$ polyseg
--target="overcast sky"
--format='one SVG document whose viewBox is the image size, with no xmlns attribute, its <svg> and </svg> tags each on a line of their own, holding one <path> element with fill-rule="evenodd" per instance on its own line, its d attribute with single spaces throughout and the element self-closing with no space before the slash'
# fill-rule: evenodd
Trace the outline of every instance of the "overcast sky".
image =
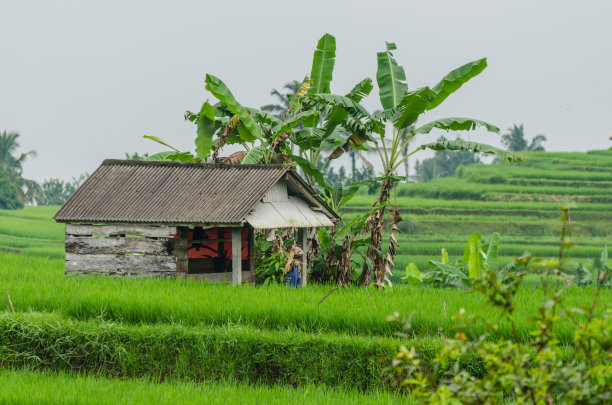
<svg viewBox="0 0 612 405">
<path fill-rule="evenodd" d="M 181 148 L 193 150 L 195 127 L 182 119 L 185 109 L 196 110 L 209 95 L 204 89 L 204 74 L 211 73 L 223 79 L 241 103 L 257 107 L 273 101 L 269 91 L 308 73 L 317 40 L 326 32 L 337 38 L 337 54 L 332 92 L 344 93 L 364 77 L 375 78 L 377 51 L 383 50 L 385 41 L 397 42 L 396 59 L 405 67 L 409 88 L 435 84 L 446 72 L 476 58 L 488 57 L 489 67 L 421 121 L 453 115 L 483 119 L 505 129 L 515 123 L 524 123 L 528 137 L 545 133 L 547 150 L 580 151 L 610 147 L 612 104 L 612 23 L 612 1 L 457 1 L 317 0 L 303 1 L 124 1 L 0 1 L 0 130 L 19 131 L 22 150 L 36 149 L 38 156 L 25 165 L 25 176 L 38 180 L 51 177 L 68 179 L 85 171 L 92 172 L 104 158 L 122 158 L 125 152 L 156 153 L 164 148 L 141 137 L 145 134 L 161 137 Z M 499 137 L 493 134 L 463 134 L 464 138 L 499 145 Z M 379 107 L 378 94 L 373 92 L 364 103 L 371 111 Z M 442 133 L 419 139 L 425 142 Z"/>
</svg>

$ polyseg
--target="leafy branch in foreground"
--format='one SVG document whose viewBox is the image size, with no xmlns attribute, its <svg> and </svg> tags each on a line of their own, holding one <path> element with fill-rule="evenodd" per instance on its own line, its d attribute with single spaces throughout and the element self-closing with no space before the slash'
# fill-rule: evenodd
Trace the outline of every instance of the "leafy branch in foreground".
<svg viewBox="0 0 612 405">
<path fill-rule="evenodd" d="M 444 339 L 442 349 L 427 369 L 415 349 L 402 346 L 387 368 L 387 375 L 397 389 L 408 391 L 410 395 L 433 404 L 466 403 L 491 403 L 506 402 L 530 404 L 542 404 L 609 403 L 612 399 L 612 393 L 609 388 L 612 384 L 612 310 L 608 303 L 601 303 L 599 297 L 602 287 L 601 283 L 594 288 L 590 304 L 580 308 L 568 307 L 563 296 L 572 283 L 559 282 L 564 261 L 572 247 L 569 237 L 571 230 L 568 226 L 568 207 L 563 207 L 559 258 L 555 260 L 536 259 L 528 255 L 515 260 L 515 265 L 522 270 L 508 274 L 509 282 L 500 282 L 497 271 L 487 270 L 472 282 L 472 292 L 485 296 L 485 305 L 500 312 L 504 320 L 511 324 L 515 339 L 508 339 L 500 334 L 498 325 L 483 317 L 468 317 L 462 309 L 454 319 L 458 331 L 453 339 Z M 542 287 L 542 304 L 531 321 L 535 324 L 528 347 L 521 344 L 514 313 L 516 297 L 524 277 L 529 271 L 539 274 Z M 576 328 L 573 341 L 574 350 L 569 360 L 561 355 L 560 345 L 554 334 L 555 326 L 563 320 L 572 322 Z M 481 371 L 477 375 L 459 364 L 466 358 L 471 358 Z M 477 320 L 488 325 L 489 333 L 479 335 L 473 332 L 472 326 Z M 404 330 L 410 332 L 410 317 L 401 319 L 397 313 L 388 319 L 403 325 Z M 605 283 L 610 275 L 607 271 L 602 278 Z"/>
</svg>

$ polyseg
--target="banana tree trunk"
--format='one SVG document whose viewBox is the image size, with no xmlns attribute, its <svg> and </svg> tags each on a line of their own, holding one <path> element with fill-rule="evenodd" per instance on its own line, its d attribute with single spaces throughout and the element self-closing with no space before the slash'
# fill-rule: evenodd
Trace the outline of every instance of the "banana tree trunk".
<svg viewBox="0 0 612 405">
<path fill-rule="evenodd" d="M 377 281 L 384 270 L 384 262 L 381 251 L 383 232 L 383 224 L 385 207 L 373 213 L 368 219 L 368 227 L 371 233 L 370 247 L 368 248 L 367 255 L 368 260 L 364 264 L 363 270 L 359 281 L 360 285 L 368 286 L 371 281 L 372 271 L 375 274 Z M 387 178 L 383 181 L 378 199 L 373 206 L 376 207 L 388 201 L 389 199 L 391 184 L 391 180 Z M 368 263 L 373 263 L 371 268 Z"/>
</svg>

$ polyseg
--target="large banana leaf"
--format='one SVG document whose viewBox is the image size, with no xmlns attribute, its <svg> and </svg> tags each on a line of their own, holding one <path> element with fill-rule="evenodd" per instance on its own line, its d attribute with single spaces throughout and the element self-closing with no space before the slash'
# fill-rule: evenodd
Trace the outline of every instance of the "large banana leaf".
<svg viewBox="0 0 612 405">
<path fill-rule="evenodd" d="M 304 111 L 290 117 L 283 123 L 277 131 L 277 133 L 282 134 L 291 130 L 300 124 L 303 124 L 304 121 L 308 122 L 320 113 L 316 112 L 318 111 L 314 111 Z"/>
<path fill-rule="evenodd" d="M 253 138 L 258 139 L 262 139 L 261 131 L 254 118 L 249 113 L 235 98 L 231 92 L 222 80 L 208 73 L 205 80 L 206 84 L 205 88 L 213 94 L 219 100 L 226 105 L 229 110 L 240 117 L 243 125 Z M 250 140 L 244 139 L 246 141 Z"/>
<path fill-rule="evenodd" d="M 433 87 L 433 91 L 436 93 L 436 97 L 428 104 L 427 110 L 431 110 L 437 106 L 469 80 L 482 72 L 487 66 L 487 62 L 486 57 L 466 64 L 450 72 L 437 84 Z"/>
<path fill-rule="evenodd" d="M 421 283 L 423 280 L 421 272 L 419 271 L 417 266 L 413 263 L 409 263 L 406 267 L 406 275 L 401 279 L 403 283 L 404 282 L 408 283 L 413 284 Z"/>
<path fill-rule="evenodd" d="M 314 107 L 324 107 L 326 106 L 341 107 L 358 116 L 368 117 L 371 118 L 371 114 L 359 103 L 348 97 L 334 94 L 319 94 L 315 95 L 307 96 L 303 100 Z"/>
<path fill-rule="evenodd" d="M 482 249 L 481 240 L 481 235 L 478 233 L 472 233 L 469 238 L 465 248 L 463 257 L 462 261 L 468 265 L 469 278 L 475 278 L 480 276 L 482 267 L 482 262 L 481 253 Z"/>
<path fill-rule="evenodd" d="M 258 146 L 251 149 L 250 150 L 240 163 L 241 164 L 256 164 L 260 163 L 266 151 L 266 147 L 262 146 Z"/>
<path fill-rule="evenodd" d="M 395 127 L 400 128 L 406 128 L 416 122 L 419 116 L 425 112 L 430 102 L 437 95 L 428 87 L 424 87 L 411 92 L 406 92 L 399 104 L 397 110 L 396 118 L 393 122 Z"/>
<path fill-rule="evenodd" d="M 143 160 L 150 161 L 165 161 L 170 160 L 169 156 L 174 154 L 177 152 L 169 151 L 164 151 L 149 156 Z"/>
<path fill-rule="evenodd" d="M 325 188 L 329 187 L 326 182 L 324 178 L 323 173 L 317 168 L 312 165 L 308 160 L 296 155 L 290 155 L 291 159 L 295 161 L 300 167 L 304 172 L 307 175 L 315 179 L 315 180 L 321 187 Z"/>
<path fill-rule="evenodd" d="M 426 144 L 420 146 L 421 149 L 444 150 L 468 150 L 473 152 L 477 152 L 497 155 L 502 159 L 512 162 L 518 162 L 523 161 L 521 157 L 513 153 L 485 144 L 457 139 L 458 140 L 447 140 Z"/>
<path fill-rule="evenodd" d="M 499 233 L 493 233 L 490 238 L 488 245 L 487 254 L 487 263 L 490 269 L 497 270 L 498 264 L 500 237 Z"/>
<path fill-rule="evenodd" d="M 379 88 L 380 98 L 382 106 L 384 110 L 395 108 L 400 102 L 408 88 L 405 82 L 406 78 L 404 68 L 399 66 L 397 62 L 393 57 L 391 51 L 397 49 L 396 44 L 386 42 L 386 51 L 377 53 L 377 59 L 378 65 L 376 77 Z"/>
<path fill-rule="evenodd" d="M 249 142 L 253 142 L 257 139 L 252 133 L 241 120 L 237 126 L 237 128 L 239 137 L 242 141 Z M 228 142 L 226 143 L 230 143 L 230 138 L 228 138 Z"/>
<path fill-rule="evenodd" d="M 466 275 L 460 270 L 451 265 L 435 261 L 429 261 L 430 264 L 434 266 L 434 269 L 428 272 L 422 274 L 423 281 L 434 284 L 438 286 L 450 286 L 468 290 L 470 288 L 471 282 Z"/>
<path fill-rule="evenodd" d="M 204 161 L 210 152 L 212 146 L 214 133 L 216 129 L 215 124 L 214 108 L 207 100 L 202 106 L 198 117 L 196 121 L 197 131 L 197 135 L 195 141 L 197 158 L 202 161 Z"/>
<path fill-rule="evenodd" d="M 333 69 L 335 62 L 335 58 L 336 42 L 335 37 L 329 34 L 326 34 L 318 41 L 317 48 L 314 53 L 312 68 L 310 78 L 312 82 L 309 92 L 311 94 L 330 93 L 330 85 L 332 78 Z"/>
<path fill-rule="evenodd" d="M 318 148 L 326 134 L 326 130 L 322 128 L 307 127 L 294 132 L 293 134 L 289 139 L 295 144 L 302 150 L 309 150 Z"/>
<path fill-rule="evenodd" d="M 154 136 L 144 135 L 143 136 L 143 137 L 154 141 L 168 147 L 176 152 L 180 152 L 177 148 L 169 144 L 165 141 L 160 138 Z"/>
<path fill-rule="evenodd" d="M 351 135 L 351 134 L 346 132 L 346 130 L 344 127 L 337 125 L 339 126 L 334 126 L 332 130 L 328 130 L 325 134 L 320 145 L 320 151 L 326 151 L 345 145 Z"/>
<path fill-rule="evenodd" d="M 272 130 L 281 126 L 281 120 L 265 111 L 256 108 L 248 107 L 248 109 L 253 117 L 261 124 L 268 125 Z"/>
<path fill-rule="evenodd" d="M 483 127 L 491 132 L 499 133 L 499 128 L 486 122 L 469 118 L 451 117 L 432 121 L 418 128 L 414 131 L 415 133 L 428 134 L 432 129 L 436 128 L 455 131 L 464 130 L 472 130 L 478 127 Z"/>
<path fill-rule="evenodd" d="M 356 85 L 354 87 L 346 96 L 356 102 L 360 102 L 363 98 L 370 94 L 373 88 L 372 79 L 366 78 L 360 82 Z"/>
</svg>

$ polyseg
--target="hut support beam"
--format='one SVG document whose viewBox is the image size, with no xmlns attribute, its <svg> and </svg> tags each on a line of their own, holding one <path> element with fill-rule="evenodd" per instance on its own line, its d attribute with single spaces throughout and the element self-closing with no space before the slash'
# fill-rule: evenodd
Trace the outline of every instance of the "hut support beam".
<svg viewBox="0 0 612 405">
<path fill-rule="evenodd" d="M 241 239 L 242 229 L 239 227 L 233 227 L 232 230 L 232 281 L 233 285 L 240 285 L 242 282 L 242 266 L 241 253 L 242 237 Z"/>
<path fill-rule="evenodd" d="M 308 255 L 307 242 L 308 228 L 300 228 L 298 237 L 299 241 L 298 243 L 303 252 L 302 274 L 301 275 L 301 286 L 306 286 L 307 284 Z"/>
</svg>

